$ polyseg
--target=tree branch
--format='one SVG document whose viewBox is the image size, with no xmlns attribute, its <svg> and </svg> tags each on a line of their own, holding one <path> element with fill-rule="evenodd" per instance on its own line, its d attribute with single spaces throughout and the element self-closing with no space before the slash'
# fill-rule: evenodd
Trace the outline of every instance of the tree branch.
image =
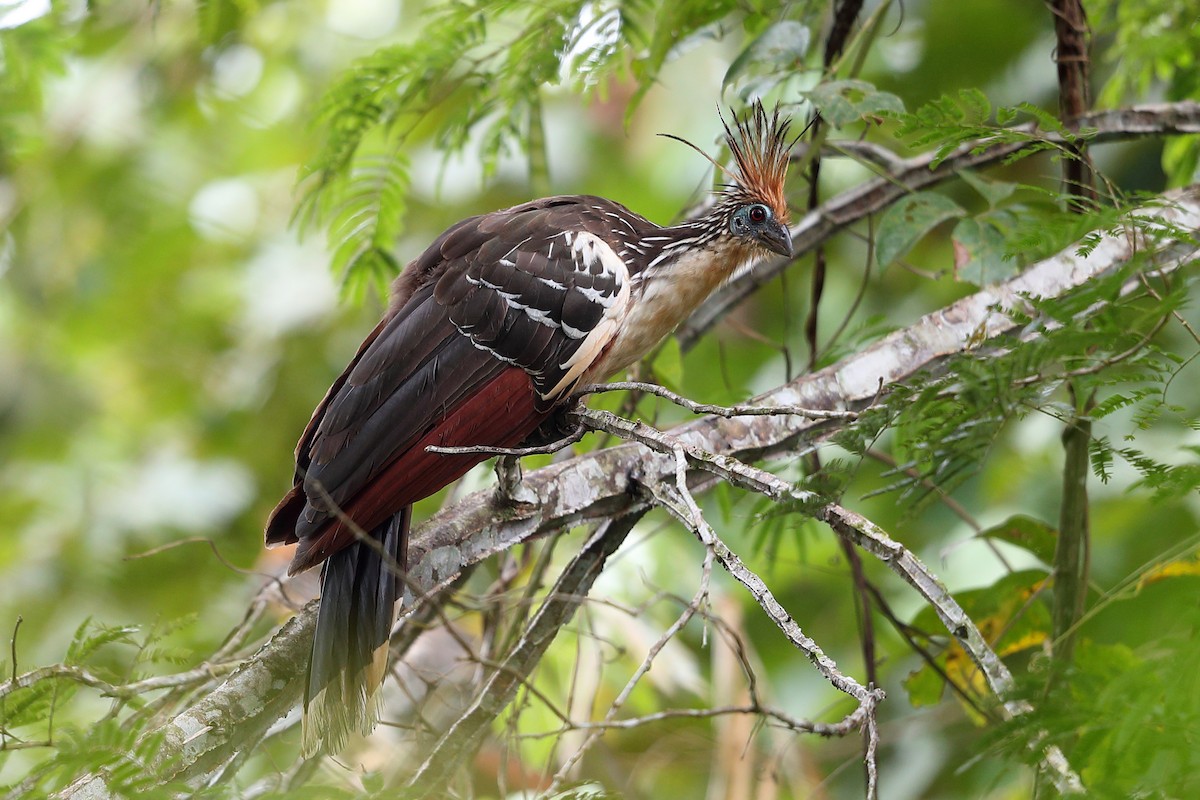
<svg viewBox="0 0 1200 800">
<path fill-rule="evenodd" d="M 588 593 L 595 579 L 601 572 L 606 560 L 622 543 L 641 515 L 633 514 L 605 523 L 588 541 L 567 567 L 516 645 L 478 690 L 472 703 L 447 730 L 410 781 L 416 796 L 427 796 L 435 792 L 444 793 L 454 771 L 477 746 L 495 718 L 506 708 L 527 675 L 531 672 L 559 631 L 571 618 Z"/>
<path fill-rule="evenodd" d="M 795 646 L 803 651 L 833 685 L 858 700 L 868 731 L 868 797 L 874 796 L 874 747 L 877 735 L 873 727 L 873 708 L 883 695 L 874 696 L 852 679 L 842 674 L 813 641 L 804 636 L 785 610 L 774 599 L 765 585 L 720 541 L 701 516 L 689 492 L 683 470 L 687 461 L 734 484 L 776 500 L 812 505 L 811 493 L 796 490 L 790 483 L 768 472 L 724 456 L 703 452 L 645 424 L 633 423 L 602 411 L 585 411 L 585 419 L 592 425 L 637 442 L 674 459 L 677 491 L 685 502 L 685 508 L 665 497 L 660 503 L 714 550 L 726 569 L 744 585 Z M 994 694 L 1002 701 L 1007 718 L 1031 711 L 1028 703 L 1011 698 L 1014 681 L 1010 671 L 940 580 L 914 555 L 868 519 L 835 503 L 825 503 L 809 512 L 832 528 L 843 541 L 869 552 L 919 592 L 983 674 Z M 1046 747 L 1044 760 L 1061 794 L 1081 793 L 1082 786 L 1057 747 Z"/>
<path fill-rule="evenodd" d="M 662 486 L 673 489 L 659 494 L 660 504 L 695 534 L 733 577 L 746 588 L 757 603 L 793 646 L 805 655 L 821 675 L 835 687 L 858 702 L 857 709 L 838 724 L 848 731 L 862 726 L 866 732 L 867 745 L 864 759 L 867 777 L 866 800 L 877 800 L 877 774 L 876 755 L 878 739 L 876 708 L 884 698 L 883 690 L 873 686 L 865 687 L 838 669 L 835 662 L 825 654 L 816 641 L 805 635 L 797 622 L 777 600 L 764 581 L 746 566 L 736 554 L 718 537 L 701 513 L 687 485 L 686 470 L 690 455 L 687 448 L 670 437 L 655 440 L 655 449 L 669 451 L 675 466 L 674 485 L 663 482 Z M 753 478 L 753 485 L 775 488 L 771 494 L 781 495 L 786 491 L 781 485 L 786 483 L 759 469 L 762 474 Z M 747 467 L 735 474 L 748 475 L 755 468 Z"/>
</svg>

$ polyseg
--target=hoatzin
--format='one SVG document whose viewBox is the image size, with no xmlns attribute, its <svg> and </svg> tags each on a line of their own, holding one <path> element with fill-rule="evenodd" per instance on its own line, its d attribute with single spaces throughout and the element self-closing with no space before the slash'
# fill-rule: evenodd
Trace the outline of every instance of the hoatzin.
<svg viewBox="0 0 1200 800">
<path fill-rule="evenodd" d="M 731 170 L 714 162 L 729 179 L 708 211 L 674 226 L 661 227 L 613 201 L 593 196 L 556 196 L 465 219 L 442 233 L 395 281 L 389 309 L 317 407 L 297 446 L 294 485 L 272 513 L 266 527 L 267 545 L 298 543 L 290 575 L 323 563 L 321 600 L 305 695 L 304 755 L 343 747 L 351 730 L 369 734 L 376 721 L 395 604 L 400 596 L 412 504 L 440 490 L 487 456 L 431 454 L 428 445 L 517 447 L 567 402 L 575 386 L 603 379 L 643 357 L 739 268 L 769 253 L 792 255 L 784 182 L 789 158 L 788 121 L 757 106 L 724 130 L 735 162 Z"/>
</svg>

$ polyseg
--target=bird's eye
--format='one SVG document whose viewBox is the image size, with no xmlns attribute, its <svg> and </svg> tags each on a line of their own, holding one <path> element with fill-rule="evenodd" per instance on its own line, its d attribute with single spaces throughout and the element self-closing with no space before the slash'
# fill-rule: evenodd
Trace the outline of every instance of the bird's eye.
<svg viewBox="0 0 1200 800">
<path fill-rule="evenodd" d="M 749 217 L 752 222 L 757 224 L 765 222 L 768 217 L 768 209 L 764 206 L 760 204 L 756 204 L 749 208 Z"/>
</svg>

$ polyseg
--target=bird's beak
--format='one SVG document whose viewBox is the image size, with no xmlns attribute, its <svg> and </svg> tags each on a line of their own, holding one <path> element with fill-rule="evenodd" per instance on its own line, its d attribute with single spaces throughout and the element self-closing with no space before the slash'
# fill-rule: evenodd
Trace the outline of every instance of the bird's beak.
<svg viewBox="0 0 1200 800">
<path fill-rule="evenodd" d="M 788 227 L 781 222 L 763 229 L 758 238 L 763 247 L 781 256 L 791 258 L 793 254 L 793 248 L 791 236 Z"/>
</svg>

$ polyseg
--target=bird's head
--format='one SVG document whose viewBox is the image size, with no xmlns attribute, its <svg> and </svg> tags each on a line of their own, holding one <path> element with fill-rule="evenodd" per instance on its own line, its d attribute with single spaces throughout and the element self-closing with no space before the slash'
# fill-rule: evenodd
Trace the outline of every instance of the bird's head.
<svg viewBox="0 0 1200 800">
<path fill-rule="evenodd" d="M 786 257 L 792 256 L 793 252 L 791 238 L 785 216 L 778 215 L 771 206 L 754 198 L 748 198 L 730 210 L 728 224 L 730 234 L 755 246 Z"/>
<path fill-rule="evenodd" d="M 722 187 L 723 200 L 720 205 L 727 210 L 729 232 L 734 236 L 748 241 L 756 247 L 787 257 L 792 256 L 792 244 L 788 226 L 788 208 L 784 193 L 784 185 L 792 146 L 787 137 L 790 120 L 781 116 L 778 105 L 770 115 L 758 101 L 743 117 L 735 117 L 733 128 L 722 117 L 727 143 L 735 161 L 733 170 L 721 169 L 732 181 Z"/>
<path fill-rule="evenodd" d="M 668 134 L 664 135 L 687 144 L 709 160 L 729 181 L 720 186 L 718 203 L 706 216 L 706 222 L 719 224 L 721 230 L 751 251 L 767 251 L 787 257 L 792 255 L 792 244 L 788 226 L 788 210 L 784 189 L 792 143 L 787 140 L 790 120 L 780 114 L 778 106 L 769 115 L 760 102 L 756 102 L 743 116 L 734 115 L 732 126 L 722 117 L 727 143 L 735 161 L 732 167 L 726 167 L 686 140 Z"/>
</svg>

